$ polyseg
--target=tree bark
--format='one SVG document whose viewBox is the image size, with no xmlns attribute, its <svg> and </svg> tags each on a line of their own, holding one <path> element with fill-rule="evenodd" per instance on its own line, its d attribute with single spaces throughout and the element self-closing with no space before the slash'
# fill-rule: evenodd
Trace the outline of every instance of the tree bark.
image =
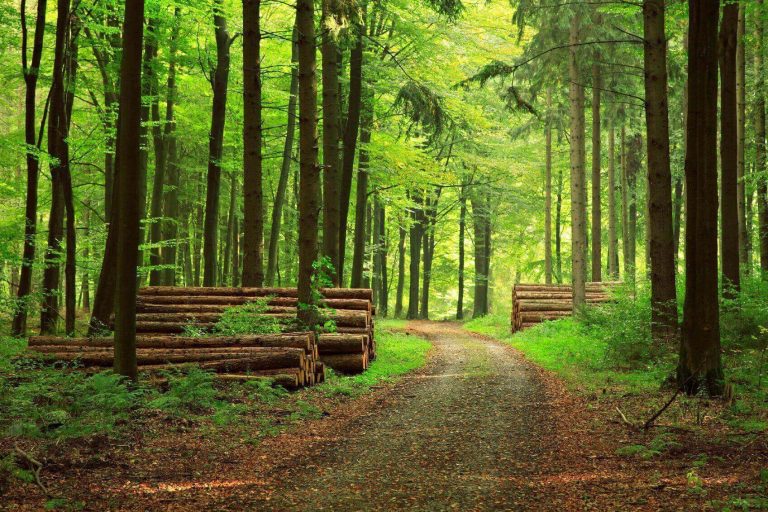
<svg viewBox="0 0 768 512">
<path fill-rule="evenodd" d="M 558 172 L 557 190 L 556 199 L 555 228 L 555 278 L 558 283 L 561 283 L 563 279 L 562 270 L 561 232 L 562 204 L 563 180 L 563 173 L 561 168 Z"/>
<path fill-rule="evenodd" d="M 595 282 L 602 281 L 602 229 L 601 206 L 601 114 L 600 109 L 601 93 L 601 72 L 599 64 L 595 63 L 592 67 L 593 94 L 592 99 L 592 176 L 591 185 L 592 215 L 591 220 L 592 266 L 591 280 Z"/>
<path fill-rule="evenodd" d="M 625 251 L 625 276 L 630 283 L 636 283 L 636 258 L 637 236 L 637 179 L 641 166 L 641 155 L 643 139 L 640 133 L 630 136 L 626 148 L 624 176 L 626 194 Z"/>
<path fill-rule="evenodd" d="M 223 0 L 215 0 L 213 11 L 217 53 L 217 60 L 215 68 L 212 72 L 211 83 L 213 91 L 213 99 L 209 149 L 203 244 L 204 276 L 203 286 L 215 286 L 217 282 L 217 245 L 220 197 L 221 163 L 223 148 L 223 139 L 226 116 L 226 109 L 228 78 L 230 65 L 230 50 L 231 40 L 227 30 L 226 20 L 223 14 Z"/>
<path fill-rule="evenodd" d="M 616 213 L 616 187 L 615 154 L 615 130 L 613 116 L 609 118 L 608 138 L 609 136 L 608 159 L 608 191 L 609 192 L 608 203 L 609 244 L 608 251 L 608 271 L 610 280 L 619 280 L 618 238 Z"/>
<path fill-rule="evenodd" d="M 719 312 L 717 248 L 717 183 L 717 31 L 719 12 L 719 0 L 698 0 L 689 4 L 689 27 L 688 82 L 689 93 L 686 161 L 685 166 L 687 202 L 686 215 L 687 220 L 685 260 L 686 272 L 686 295 L 677 375 L 679 386 L 687 393 L 694 394 L 702 390 L 714 396 L 723 392 L 723 371 L 721 362 Z"/>
<path fill-rule="evenodd" d="M 376 228 L 374 234 L 375 239 L 374 242 L 375 273 L 377 277 L 378 289 L 378 312 L 381 316 L 386 317 L 388 312 L 388 286 L 387 263 L 387 246 L 386 223 L 386 211 L 385 206 L 377 195 L 374 202 L 374 210 L 375 224 Z"/>
<path fill-rule="evenodd" d="M 27 59 L 28 32 L 26 18 L 26 0 L 22 0 L 20 8 L 22 32 L 22 68 L 25 84 L 25 133 L 27 178 L 26 187 L 24 240 L 21 269 L 17 293 L 18 303 L 13 319 L 12 332 L 13 336 L 24 336 L 27 331 L 28 297 L 32 288 L 32 274 L 36 249 L 39 170 L 38 152 L 40 148 L 40 142 L 37 138 L 36 111 L 36 91 L 43 46 L 47 0 L 38 0 L 35 28 L 32 50 L 31 63 Z"/>
<path fill-rule="evenodd" d="M 419 308 L 419 297 L 421 246 L 423 240 L 424 224 L 424 219 L 423 200 L 422 193 L 416 194 L 410 193 L 411 209 L 411 224 L 409 232 L 409 250 L 410 254 L 409 271 L 409 298 L 408 309 L 406 319 L 414 319 L 418 318 Z"/>
<path fill-rule="evenodd" d="M 458 257 L 458 276 L 457 280 L 458 292 L 456 316 L 457 321 L 464 319 L 464 277 L 465 255 L 466 217 L 467 210 L 466 183 L 462 180 L 459 199 L 460 203 L 459 226 Z M 550 261 L 551 259 L 551 244 L 550 246 Z M 551 278 L 551 267 L 550 269 L 550 280 Z M 551 175 L 551 167 L 549 169 Z M 549 186 L 551 195 L 551 185 L 550 188 Z"/>
<path fill-rule="evenodd" d="M 262 183 L 262 173 L 263 157 L 262 152 L 263 138 L 262 115 L 261 49 L 260 0 L 243 0 L 243 81 L 244 121 L 243 119 L 244 177 L 243 193 L 244 199 L 243 242 L 243 268 L 242 280 L 243 286 L 262 286 L 264 281 L 263 264 L 263 246 L 264 214 Z"/>
<path fill-rule="evenodd" d="M 721 174 L 721 244 L 723 291 L 728 296 L 733 296 L 733 292 L 738 292 L 740 285 L 739 250 L 739 224 L 737 191 L 738 181 L 738 157 L 737 88 L 737 36 L 739 12 L 739 5 L 735 3 L 728 3 L 724 6 L 719 38 L 719 60 L 721 92 L 721 134 L 720 138 Z"/>
<path fill-rule="evenodd" d="M 164 188 L 163 209 L 163 225 L 164 229 L 162 235 L 165 245 L 162 250 L 162 262 L 165 268 L 162 275 L 162 284 L 168 286 L 174 286 L 176 282 L 178 242 L 179 208 L 179 193 L 180 179 L 178 161 L 176 135 L 175 105 L 177 92 L 176 83 L 176 63 L 178 48 L 178 41 L 181 19 L 181 8 L 175 7 L 170 46 L 167 86 L 166 112 L 163 139 L 167 151 L 166 164 L 167 187 Z"/>
<path fill-rule="evenodd" d="M 672 222 L 672 203 L 667 86 L 667 66 L 664 0 L 645 0 L 643 7 L 644 23 L 644 72 L 648 170 L 648 231 L 650 255 L 651 295 L 651 330 L 654 339 L 658 341 L 668 340 L 677 336 L 677 309 Z"/>
<path fill-rule="evenodd" d="M 366 92 L 366 98 L 361 116 L 360 135 L 360 145 L 358 159 L 358 169 L 356 198 L 353 263 L 351 277 L 351 287 L 356 288 L 362 286 L 366 243 L 365 223 L 368 188 L 368 176 L 369 156 L 367 146 L 371 140 L 371 133 L 373 122 L 373 92 L 368 84 Z"/>
<path fill-rule="evenodd" d="M 545 208 L 544 231 L 544 250 L 545 256 L 544 261 L 545 281 L 548 285 L 552 283 L 552 137 L 551 116 L 553 115 L 551 111 L 552 95 L 551 89 L 548 89 L 546 99 L 547 109 L 545 123 Z M 460 224 L 460 259 L 463 263 L 463 224 Z M 462 208 L 460 223 L 464 222 L 465 204 L 465 200 L 462 195 Z M 463 280 L 463 266 L 460 275 L 460 279 Z M 462 182 L 462 194 L 464 193 L 464 185 Z M 457 310 L 457 319 L 461 319 L 458 312 Z M 461 285 L 459 294 L 463 292 Z"/>
<path fill-rule="evenodd" d="M 149 252 L 149 264 L 151 268 L 149 280 L 150 285 L 161 285 L 164 271 L 160 267 L 163 262 L 163 253 L 165 249 L 161 247 L 162 237 L 162 229 L 166 219 L 162 219 L 163 209 L 164 187 L 166 179 L 166 171 L 167 149 L 164 134 L 165 129 L 160 119 L 159 88 L 159 82 L 153 65 L 147 66 L 148 76 L 144 77 L 149 84 L 152 94 L 151 110 L 153 145 L 155 161 L 151 201 L 150 205 Z M 157 30 L 153 29 L 148 36 L 156 39 L 153 44 L 156 52 L 159 46 Z M 157 24 L 153 23 L 153 27 Z"/>
<path fill-rule="evenodd" d="M 746 178 L 745 158 L 746 110 L 745 87 L 746 82 L 745 35 L 745 7 L 743 3 L 738 3 L 736 67 L 737 123 L 737 201 L 739 257 L 740 267 L 748 274 L 750 266 L 749 243 L 749 234 L 746 221 Z"/>
<path fill-rule="evenodd" d="M 308 327 L 313 327 L 317 321 L 314 309 L 315 303 L 311 284 L 313 268 L 318 252 L 318 216 L 320 205 L 320 172 L 317 159 L 317 88 L 314 17 L 312 0 L 297 0 L 297 15 L 299 78 L 299 138 L 300 152 L 299 219 L 299 239 L 298 316 Z"/>
<path fill-rule="evenodd" d="M 484 316 L 488 314 L 488 274 L 489 266 L 488 261 L 490 241 L 488 237 L 489 233 L 490 213 L 486 196 L 487 191 L 475 189 L 470 195 L 474 232 L 474 254 L 475 276 L 474 291 L 473 318 Z"/>
<path fill-rule="evenodd" d="M 423 243 L 423 273 L 421 295 L 420 319 L 429 319 L 429 297 L 431 281 L 431 272 L 434 253 L 435 241 L 434 232 L 436 223 L 437 207 L 442 188 L 438 187 L 433 194 L 426 197 L 425 206 L 425 227 Z"/>
<path fill-rule="evenodd" d="M 283 150 L 281 168 L 273 207 L 268 250 L 268 258 L 266 278 L 266 286 L 274 286 L 277 265 L 279 241 L 283 209 L 291 166 L 291 161 L 294 144 L 298 87 L 298 73 L 297 64 L 298 60 L 297 33 L 294 25 L 292 40 L 290 94 L 288 105 L 286 136 Z"/>
<path fill-rule="evenodd" d="M 363 40 L 365 29 L 363 25 L 356 26 L 357 34 L 357 41 L 350 54 L 350 65 L 348 107 L 346 122 L 343 138 L 339 225 L 339 265 L 337 271 L 339 283 L 344 283 L 344 264 L 346 249 L 347 226 L 353 173 L 362 105 L 362 83 L 363 51 L 364 47 Z M 364 13 L 361 19 L 365 19 Z"/>
<path fill-rule="evenodd" d="M 341 173 L 339 154 L 340 116 L 338 47 L 331 31 L 333 20 L 337 15 L 334 11 L 335 0 L 322 0 L 322 42 L 321 46 L 323 90 L 322 94 L 323 112 L 323 165 L 324 169 L 323 190 L 323 252 L 335 269 L 339 269 L 339 246 L 341 195 L 340 187 Z M 338 271 L 332 278 L 335 285 L 339 286 Z"/>
<path fill-rule="evenodd" d="M 756 147 L 755 166 L 758 215 L 758 236 L 760 260 L 760 267 L 763 272 L 768 272 L 768 179 L 764 176 L 766 168 L 766 124 L 765 103 L 764 60 L 763 56 L 764 46 L 764 22 L 762 17 L 764 13 L 763 0 L 756 0 L 758 10 L 755 21 L 755 31 L 756 47 L 754 61 L 755 87 L 755 104 L 754 108 Z"/>
<path fill-rule="evenodd" d="M 144 5 L 143 0 L 128 0 L 126 4 L 123 34 L 123 54 L 121 66 L 120 107 L 116 164 L 120 193 L 118 197 L 120 213 L 118 217 L 119 229 L 116 272 L 118 286 L 115 297 L 114 369 L 117 374 L 136 380 L 137 375 L 136 338 L 136 307 L 138 248 L 140 241 L 140 205 L 137 197 L 142 190 L 139 162 L 140 157 L 141 105 L 141 72 Z"/>
<path fill-rule="evenodd" d="M 395 317 L 399 318 L 402 316 L 405 275 L 405 260 L 406 230 L 401 224 L 399 230 L 398 253 L 398 275 L 396 292 Z"/>
<path fill-rule="evenodd" d="M 45 266 L 43 276 L 43 305 L 41 311 L 40 334 L 50 334 L 55 332 L 59 316 L 60 257 L 64 232 L 64 216 L 66 207 L 69 228 L 70 211 L 65 205 L 70 205 L 65 196 L 68 190 L 71 195 L 71 179 L 69 171 L 69 152 L 68 143 L 69 117 L 67 111 L 67 76 L 69 72 L 68 59 L 70 40 L 70 7 L 69 0 L 57 0 L 57 18 L 50 106 L 48 121 L 48 153 L 52 156 L 51 168 L 52 194 L 48 231 L 48 244 L 45 257 Z M 65 274 L 69 278 L 69 268 Z"/>
<path fill-rule="evenodd" d="M 570 22 L 569 76 L 570 80 L 569 90 L 571 135 L 570 144 L 571 180 L 572 270 L 573 301 L 574 311 L 581 307 L 585 301 L 586 255 L 586 199 L 584 158 L 585 152 L 584 88 L 580 81 L 578 44 L 580 44 L 581 16 L 577 13 L 573 13 Z"/>
<path fill-rule="evenodd" d="M 237 203 L 237 180 L 234 174 L 231 174 L 230 187 L 230 195 L 229 206 L 227 216 L 226 235 L 222 265 L 223 270 L 222 275 L 222 284 L 226 285 L 230 275 L 227 268 L 230 264 L 230 255 L 233 247 L 236 242 L 234 239 L 234 226 L 236 221 Z M 232 281 L 236 280 L 234 275 L 232 275 Z M 235 286 L 233 281 L 232 286 Z"/>
</svg>

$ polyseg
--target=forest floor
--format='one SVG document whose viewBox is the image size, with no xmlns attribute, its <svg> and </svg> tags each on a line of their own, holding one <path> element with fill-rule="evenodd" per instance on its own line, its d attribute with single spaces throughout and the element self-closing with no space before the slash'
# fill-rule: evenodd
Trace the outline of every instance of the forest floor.
<svg viewBox="0 0 768 512">
<path fill-rule="evenodd" d="M 696 436 L 680 437 L 649 457 L 621 452 L 622 447 L 652 445 L 660 432 L 645 432 L 623 425 L 609 402 L 596 406 L 586 398 L 570 392 L 559 378 L 531 363 L 509 345 L 466 331 L 457 323 L 410 322 L 406 330 L 433 342 L 427 365 L 390 385 L 381 386 L 370 393 L 328 406 L 321 417 L 254 444 L 175 432 L 134 447 L 115 448 L 101 464 L 72 468 L 56 482 L 57 492 L 85 504 L 85 510 L 537 510 L 743 510 L 757 502 L 739 502 L 733 497 L 762 485 L 758 475 L 767 462 L 765 437 L 746 446 L 719 445 Z M 25 485 L 25 493 L 11 492 L 12 509 L 33 509 L 34 487 Z"/>
</svg>

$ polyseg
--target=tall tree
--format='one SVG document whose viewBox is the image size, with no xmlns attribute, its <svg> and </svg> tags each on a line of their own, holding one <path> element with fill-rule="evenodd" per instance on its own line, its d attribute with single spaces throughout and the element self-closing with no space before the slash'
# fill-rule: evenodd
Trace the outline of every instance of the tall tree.
<svg viewBox="0 0 768 512">
<path fill-rule="evenodd" d="M 373 125 L 373 92 L 367 83 L 360 125 L 360 145 L 358 159 L 357 185 L 356 190 L 353 262 L 351 276 L 351 288 L 360 288 L 363 283 L 364 261 L 366 249 L 366 240 L 365 223 L 368 192 L 369 155 L 367 147 L 371 140 L 371 133 Z"/>
<path fill-rule="evenodd" d="M 37 138 L 36 113 L 36 93 L 43 48 L 47 0 L 38 0 L 34 35 L 32 49 L 31 61 L 28 61 L 28 35 L 26 5 L 26 0 L 22 0 L 20 7 L 22 34 L 22 68 L 25 84 L 25 120 L 24 125 L 26 152 L 27 180 L 26 184 L 25 223 L 22 264 L 17 295 L 19 303 L 13 319 L 12 334 L 16 336 L 22 336 L 26 334 L 28 306 L 27 299 L 31 291 L 33 266 L 35 257 L 37 226 L 39 167 L 39 156 L 40 142 Z"/>
<path fill-rule="evenodd" d="M 166 112 L 164 130 L 162 140 L 165 146 L 167 186 L 163 188 L 164 193 L 163 204 L 164 229 L 162 234 L 165 244 L 162 250 L 162 262 L 165 268 L 163 272 L 162 285 L 173 286 L 177 283 L 176 273 L 178 240 L 179 210 L 179 194 L 180 180 L 177 149 L 175 106 L 177 94 L 176 77 L 176 65 L 179 33 L 181 21 L 181 9 L 177 6 L 174 11 L 174 17 L 171 35 L 167 84 Z"/>
<path fill-rule="evenodd" d="M 317 94 L 315 32 L 312 0 L 297 0 L 297 14 L 296 23 L 298 35 L 299 91 L 299 158 L 300 162 L 299 191 L 299 239 L 298 314 L 300 319 L 309 326 L 313 326 L 317 320 L 314 308 L 315 299 L 312 293 L 313 266 L 317 258 L 318 250 L 318 216 L 320 204 L 320 172 L 317 159 Z"/>
<path fill-rule="evenodd" d="M 48 245 L 45 258 L 46 262 L 43 277 L 43 306 L 41 310 L 41 333 L 49 334 L 55 332 L 59 314 L 59 302 L 60 262 L 64 232 L 64 217 L 66 208 L 67 217 L 68 237 L 74 237 L 74 212 L 69 208 L 71 197 L 71 177 L 69 169 L 69 125 L 67 83 L 71 69 L 68 64 L 70 47 L 70 0 L 58 0 L 56 29 L 50 110 L 48 118 L 48 153 L 52 156 L 51 169 L 52 195 L 48 229 Z M 66 268 L 67 281 L 72 286 L 76 285 L 70 279 L 70 268 Z M 65 299 L 68 306 L 70 302 L 69 293 Z M 67 250 L 68 257 L 71 251 Z"/>
<path fill-rule="evenodd" d="M 737 70 L 736 66 L 739 7 L 738 3 L 726 3 L 724 7 L 719 38 L 719 57 L 721 101 L 721 134 L 720 139 L 721 173 L 721 244 L 723 287 L 725 292 L 736 291 L 740 288 L 738 202 L 737 196 L 738 166 L 737 83 Z"/>
<path fill-rule="evenodd" d="M 756 46 L 754 53 L 755 99 L 754 116 L 756 144 L 755 151 L 755 167 L 758 214 L 758 236 L 760 260 L 760 267 L 763 272 L 768 272 L 768 180 L 765 176 L 766 164 L 766 116 L 764 66 L 764 17 L 763 0 L 756 0 L 755 32 Z M 694 101 L 691 96 L 690 102 Z"/>
<path fill-rule="evenodd" d="M 213 101 L 211 117 L 211 128 L 209 138 L 209 151 L 205 210 L 203 250 L 204 270 L 203 286 L 215 286 L 217 282 L 217 248 L 221 174 L 221 162 L 223 150 L 223 139 L 226 116 L 226 108 L 228 81 L 230 65 L 230 47 L 233 41 L 227 30 L 227 25 L 223 10 L 223 0 L 214 0 L 213 17 L 215 29 L 216 49 L 216 64 L 210 75 L 210 81 L 213 92 Z"/>
<path fill-rule="evenodd" d="M 139 165 L 140 151 L 141 61 L 143 30 L 144 0 L 126 0 L 123 34 L 123 54 L 120 73 L 121 79 L 119 103 L 120 107 L 116 163 L 119 182 L 117 186 L 121 192 L 118 196 L 120 212 L 118 218 L 119 230 L 116 273 L 118 285 L 115 300 L 114 367 L 116 373 L 135 380 L 137 375 L 136 344 L 136 308 L 138 249 L 140 241 L 140 212 L 138 197 L 142 189 Z"/>
<path fill-rule="evenodd" d="M 591 188 L 592 214 L 591 219 L 592 265 L 591 280 L 597 282 L 602 281 L 602 232 L 601 199 L 601 113 L 600 109 L 602 80 L 600 66 L 596 61 L 592 67 L 592 173 Z M 599 61 L 599 52 L 594 58 Z"/>
<path fill-rule="evenodd" d="M 473 318 L 484 316 L 488 314 L 489 308 L 488 294 L 489 288 L 490 253 L 490 193 L 486 186 L 479 186 L 470 195 L 474 232 L 474 244 L 475 278 L 473 312 Z"/>
<path fill-rule="evenodd" d="M 465 255 L 465 243 L 467 204 L 466 190 L 467 186 L 466 182 L 462 180 L 459 199 L 460 203 L 459 226 L 458 259 L 458 275 L 457 282 L 458 292 L 456 316 L 457 321 L 464 319 L 464 277 Z"/>
<path fill-rule="evenodd" d="M 648 170 L 648 232 L 650 259 L 651 293 L 651 328 L 654 339 L 659 340 L 669 339 L 677 335 L 677 312 L 674 247 L 672 224 L 672 191 L 669 142 L 669 122 L 667 88 L 667 68 L 665 14 L 664 0 L 645 0 L 643 6 L 644 28 L 644 72 Z"/>
<path fill-rule="evenodd" d="M 335 270 L 339 268 L 339 242 L 341 198 L 340 182 L 341 176 L 339 153 L 340 118 L 340 100 L 338 47 L 334 38 L 333 29 L 337 24 L 336 0 L 322 0 L 322 42 L 321 46 L 322 60 L 322 76 L 323 86 L 322 93 L 323 115 L 323 165 L 324 169 L 323 188 L 323 255 L 329 258 Z M 336 285 L 340 284 L 336 273 L 331 278 Z"/>
<path fill-rule="evenodd" d="M 551 113 L 552 94 L 551 89 L 547 89 L 546 103 L 547 109 L 545 123 L 545 210 L 544 233 L 545 271 L 545 281 L 548 285 L 552 283 L 552 126 Z M 461 223 L 465 222 L 463 217 L 466 207 L 466 201 L 463 195 L 465 186 L 462 182 L 462 212 Z M 463 264 L 463 231 L 464 227 L 462 223 L 460 226 L 461 234 L 460 259 Z M 460 271 L 460 278 L 463 281 L 463 267 Z M 462 281 L 460 288 L 460 294 L 463 293 L 463 283 Z M 457 319 L 462 318 L 457 315 Z"/>
<path fill-rule="evenodd" d="M 718 200 L 717 151 L 717 35 L 719 12 L 719 0 L 697 0 L 689 2 L 689 28 L 688 85 L 689 89 L 687 143 L 685 168 L 687 197 L 685 251 L 686 283 L 684 313 L 677 377 L 679 386 L 690 395 L 703 390 L 712 395 L 719 395 L 723 389 L 723 373 L 721 360 L 719 315 L 717 245 L 717 204 Z"/>
<path fill-rule="evenodd" d="M 243 138 L 244 162 L 244 184 L 243 188 L 244 202 L 243 245 L 243 269 L 242 282 L 243 286 L 262 286 L 264 278 L 263 269 L 263 237 L 264 213 L 262 183 L 262 142 L 263 136 L 262 111 L 261 53 L 260 0 L 243 0 L 243 99 L 244 103 Z"/>
<path fill-rule="evenodd" d="M 396 292 L 395 317 L 398 318 L 402 317 L 405 274 L 405 253 L 406 237 L 407 233 L 402 224 L 399 227 L 398 252 L 398 274 Z"/>
<path fill-rule="evenodd" d="M 609 117 L 608 138 L 608 223 L 609 231 L 608 262 L 608 271 L 610 279 L 614 280 L 618 279 L 619 275 L 618 240 L 616 200 L 616 191 L 617 187 L 616 178 L 615 153 L 615 129 L 613 116 Z"/>
<path fill-rule="evenodd" d="M 410 256 L 409 267 L 409 300 L 406 318 L 410 319 L 414 319 L 418 318 L 419 310 L 419 284 L 421 252 L 423 238 L 424 226 L 423 192 L 412 193 L 409 196 L 411 203 L 410 213 L 411 217 L 411 223 L 409 231 L 409 252 Z"/>
<path fill-rule="evenodd" d="M 364 25 L 355 25 L 356 35 L 356 42 L 350 53 L 349 68 L 349 90 L 347 104 L 347 114 L 343 137 L 342 165 L 341 176 L 339 228 L 339 261 L 337 272 L 339 283 L 343 283 L 346 247 L 347 225 L 355 157 L 357 152 L 357 143 L 362 105 L 362 94 L 364 37 L 366 30 Z M 363 12 L 361 19 L 365 20 L 365 3 L 363 3 Z"/>
<path fill-rule="evenodd" d="M 161 285 L 164 272 L 160 266 L 163 262 L 162 231 L 164 221 L 162 217 L 163 209 L 164 188 L 166 180 L 166 169 L 167 150 L 164 138 L 164 127 L 160 117 L 160 105 L 159 82 L 156 70 L 157 65 L 150 61 L 145 61 L 144 79 L 151 93 L 151 122 L 154 156 L 154 172 L 149 216 L 151 220 L 149 231 L 149 263 L 151 267 L 149 282 L 152 286 Z M 146 41 L 152 41 L 150 46 L 155 54 L 152 58 L 157 59 L 157 53 L 160 43 L 160 35 L 158 31 L 158 20 L 149 23 Z"/>
<path fill-rule="evenodd" d="M 585 302 L 586 254 L 586 201 L 584 157 L 585 157 L 584 87 L 581 82 L 579 67 L 579 57 L 578 46 L 581 41 L 581 15 L 577 12 L 573 12 L 570 23 L 569 48 L 569 80 L 570 122 L 571 134 L 570 143 L 571 179 L 571 215 L 572 237 L 572 270 L 573 304 L 574 311 L 581 307 Z"/>
<path fill-rule="evenodd" d="M 294 26 L 292 37 L 291 66 L 292 64 L 289 92 L 289 99 L 287 112 L 286 135 L 283 147 L 283 151 L 279 178 L 273 206 L 268 249 L 268 259 L 266 277 L 266 286 L 273 286 L 277 269 L 278 247 L 282 221 L 282 214 L 291 167 L 295 133 L 298 86 L 298 70 L 297 66 L 298 60 L 297 33 L 295 25 Z"/>
<path fill-rule="evenodd" d="M 750 263 L 749 246 L 749 234 L 747 230 L 746 213 L 746 175 L 745 171 L 746 111 L 746 96 L 745 92 L 746 76 L 745 41 L 745 4 L 740 2 L 738 6 L 736 69 L 737 119 L 737 183 L 738 237 L 740 266 L 745 272 L 749 272 Z"/>
</svg>

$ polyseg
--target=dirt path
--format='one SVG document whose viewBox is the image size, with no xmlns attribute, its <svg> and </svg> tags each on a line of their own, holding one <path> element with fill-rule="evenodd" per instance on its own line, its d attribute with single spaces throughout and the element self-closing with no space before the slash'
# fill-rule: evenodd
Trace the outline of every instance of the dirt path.
<svg viewBox="0 0 768 512">
<path fill-rule="evenodd" d="M 344 438 L 326 445 L 307 467 L 290 469 L 266 502 L 260 498 L 248 505 L 281 510 L 436 510 L 539 509 L 545 502 L 553 508 L 562 496 L 538 492 L 544 460 L 557 455 L 559 447 L 545 385 L 530 367 L 508 348 L 498 343 L 467 334 L 457 324 L 416 322 L 409 329 L 434 341 L 434 349 L 427 370 L 410 377 L 397 388 L 387 406 L 353 422 Z"/>
</svg>

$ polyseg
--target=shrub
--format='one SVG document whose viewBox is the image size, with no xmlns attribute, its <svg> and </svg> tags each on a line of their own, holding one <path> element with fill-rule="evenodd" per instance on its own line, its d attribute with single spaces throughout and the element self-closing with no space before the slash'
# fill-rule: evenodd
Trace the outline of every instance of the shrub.
<svg viewBox="0 0 768 512">
<path fill-rule="evenodd" d="M 282 330 L 278 319 L 273 316 L 265 314 L 269 307 L 269 297 L 263 297 L 244 304 L 226 308 L 213 330 L 215 334 L 227 336 L 232 336 L 246 334 L 265 334 L 278 333 Z"/>
</svg>

